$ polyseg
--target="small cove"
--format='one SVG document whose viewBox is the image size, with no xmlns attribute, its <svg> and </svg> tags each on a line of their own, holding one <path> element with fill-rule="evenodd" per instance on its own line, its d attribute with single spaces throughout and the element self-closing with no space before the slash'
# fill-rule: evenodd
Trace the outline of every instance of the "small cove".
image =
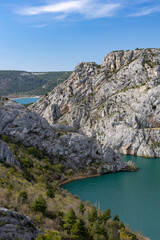
<svg viewBox="0 0 160 240">
<path fill-rule="evenodd" d="M 28 98 L 23 98 L 11 99 L 14 101 L 21 104 L 29 104 L 35 102 L 41 98 L 37 97 L 30 97 Z"/>
<path fill-rule="evenodd" d="M 160 167 L 160 159 L 156 158 L 152 159 L 133 156 L 123 156 L 124 160 L 128 161 L 131 160 L 135 162 L 140 169 L 136 172 L 121 172 L 114 174 L 108 174 L 97 177 L 79 180 L 65 184 L 62 188 L 66 189 L 74 195 L 78 195 L 83 201 L 89 200 L 93 204 L 97 203 L 97 205 L 100 204 L 101 209 L 104 210 L 110 208 L 112 212 L 112 216 L 118 213 L 119 217 L 124 223 L 129 224 L 129 227 L 133 230 L 141 232 L 144 236 L 148 237 L 153 240 L 160 240 L 160 175 L 159 171 Z"/>
</svg>

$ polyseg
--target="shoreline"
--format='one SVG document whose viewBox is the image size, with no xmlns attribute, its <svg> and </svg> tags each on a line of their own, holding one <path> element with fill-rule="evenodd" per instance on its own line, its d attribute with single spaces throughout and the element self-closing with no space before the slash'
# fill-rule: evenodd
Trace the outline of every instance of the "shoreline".
<svg viewBox="0 0 160 240">
<path fill-rule="evenodd" d="M 15 100 L 29 98 L 41 98 L 43 96 L 25 96 L 21 97 L 14 97 L 16 98 L 12 97 L 7 97 L 11 100 Z"/>
<path fill-rule="evenodd" d="M 74 176 L 67 179 L 65 179 L 61 181 L 60 180 L 58 186 L 60 187 L 70 182 L 71 182 L 84 179 L 96 177 L 104 175 L 104 174 L 92 174 L 94 175 L 90 174 L 83 174 L 85 175 Z M 104 173 L 106 174 L 108 173 Z"/>
<path fill-rule="evenodd" d="M 68 179 L 65 179 L 61 181 L 59 181 L 58 186 L 61 187 L 66 184 L 70 182 L 77 181 L 77 180 L 81 180 L 89 178 L 97 177 L 102 176 L 108 174 L 123 172 L 134 172 L 138 171 L 138 167 L 134 168 L 130 168 L 122 169 L 119 171 L 108 172 L 104 173 L 90 174 L 82 174 L 78 176 L 69 177 Z"/>
</svg>

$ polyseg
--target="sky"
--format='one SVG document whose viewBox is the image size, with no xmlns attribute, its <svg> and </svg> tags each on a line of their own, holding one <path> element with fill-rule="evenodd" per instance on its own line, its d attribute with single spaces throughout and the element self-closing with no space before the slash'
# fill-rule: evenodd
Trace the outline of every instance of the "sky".
<svg viewBox="0 0 160 240">
<path fill-rule="evenodd" d="M 14 70 L 37 71 L 72 71 L 79 62 L 94 62 L 101 64 L 104 58 L 109 52 L 117 50 L 125 50 L 139 48 L 160 48 L 160 0 L 66 0 L 0 0 L 0 70 Z"/>
</svg>

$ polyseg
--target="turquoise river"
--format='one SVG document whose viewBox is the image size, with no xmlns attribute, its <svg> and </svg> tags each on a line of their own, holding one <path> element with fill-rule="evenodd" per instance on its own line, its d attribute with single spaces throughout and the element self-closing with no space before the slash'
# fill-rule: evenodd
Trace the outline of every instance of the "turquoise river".
<svg viewBox="0 0 160 240">
<path fill-rule="evenodd" d="M 112 217 L 116 212 L 124 223 L 128 224 L 131 229 L 140 232 L 145 236 L 153 240 L 160 240 L 160 159 L 156 158 L 152 159 L 133 156 L 123 156 L 124 160 L 131 160 L 135 162 L 140 169 L 136 172 L 121 172 L 113 174 L 108 174 L 97 177 L 79 180 L 65 184 L 62 188 L 66 189 L 73 194 L 78 196 L 84 201 L 89 200 L 93 204 L 99 204 L 101 209 L 104 210 L 110 208 L 112 212 Z"/>
</svg>

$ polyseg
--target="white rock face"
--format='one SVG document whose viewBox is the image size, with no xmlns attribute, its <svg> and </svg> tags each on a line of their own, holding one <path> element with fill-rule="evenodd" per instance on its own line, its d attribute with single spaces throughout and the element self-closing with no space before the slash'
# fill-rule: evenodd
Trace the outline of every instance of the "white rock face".
<svg viewBox="0 0 160 240">
<path fill-rule="evenodd" d="M 104 146 L 108 146 L 116 150 L 120 150 L 121 153 L 141 156 L 156 157 L 160 157 L 160 49 L 140 49 L 133 51 L 117 51 L 109 54 L 104 58 L 102 66 L 95 63 L 79 63 L 68 80 L 61 84 L 46 96 L 41 99 L 29 107 L 39 113 L 52 125 L 57 124 L 62 124 L 74 127 L 84 132 L 89 136 L 95 135 L 98 142 Z"/>
<path fill-rule="evenodd" d="M 20 142 L 27 146 L 32 146 L 42 150 L 51 157 L 52 161 L 56 163 L 61 163 L 66 169 L 71 168 L 77 172 L 104 173 L 110 171 L 118 171 L 128 166 L 128 164 L 123 162 L 119 154 L 113 151 L 110 147 L 105 145 L 96 140 L 96 134 L 89 137 L 81 131 L 79 133 L 75 127 L 70 127 L 63 125 L 54 125 L 53 127 L 43 118 L 37 113 L 31 111 L 27 109 L 23 106 L 9 100 L 0 99 L 0 135 L 6 135 L 11 137 L 14 142 Z"/>
</svg>

